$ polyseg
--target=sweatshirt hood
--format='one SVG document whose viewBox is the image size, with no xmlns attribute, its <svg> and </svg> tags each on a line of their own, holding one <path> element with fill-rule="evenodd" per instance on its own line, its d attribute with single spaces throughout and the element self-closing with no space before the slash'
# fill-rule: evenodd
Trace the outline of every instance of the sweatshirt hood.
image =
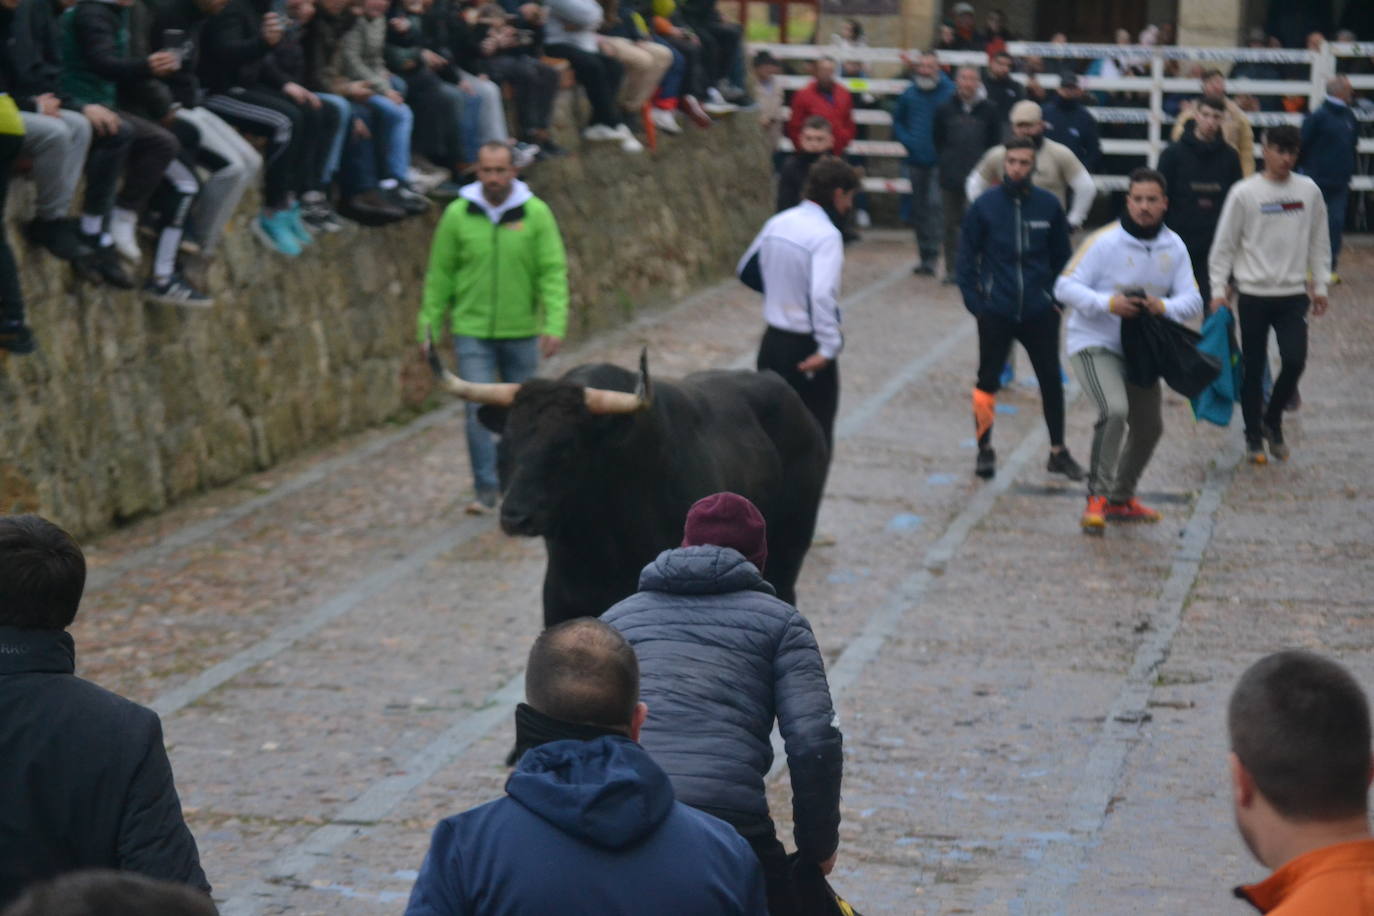
<svg viewBox="0 0 1374 916">
<path fill-rule="evenodd" d="M 758 591 L 775 595 L 773 587 L 765 581 L 757 568 L 735 549 L 710 545 L 697 545 L 665 550 L 641 572 L 639 587 L 641 591 L 656 591 L 677 594 L 719 594 L 742 591 Z"/>
<path fill-rule="evenodd" d="M 1196 120 L 1190 120 L 1185 126 L 1182 141 L 1200 153 L 1212 153 L 1221 147 L 1225 142 L 1220 129 L 1211 141 L 1205 141 L 1198 137 L 1196 131 Z"/>
<path fill-rule="evenodd" d="M 534 196 L 528 185 L 520 179 L 514 179 L 509 196 L 499 205 L 493 205 L 483 196 L 481 183 L 475 181 L 460 188 L 459 197 L 480 207 L 492 222 L 499 224 L 504 214 L 529 201 Z"/>
<path fill-rule="evenodd" d="M 608 850 L 625 849 L 652 834 L 668 815 L 675 800 L 667 775 L 638 744 L 626 737 L 606 736 L 587 741 L 561 740 L 538 746 L 525 754 L 506 783 L 506 791 L 516 802 L 560 831 L 583 842 Z"/>
</svg>

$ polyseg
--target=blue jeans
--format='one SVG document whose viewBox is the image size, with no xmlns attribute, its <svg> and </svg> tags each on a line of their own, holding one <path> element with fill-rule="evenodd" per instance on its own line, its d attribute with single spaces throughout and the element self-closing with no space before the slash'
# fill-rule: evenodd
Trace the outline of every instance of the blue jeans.
<svg viewBox="0 0 1374 916">
<path fill-rule="evenodd" d="M 661 97 L 665 99 L 675 99 L 679 97 L 686 72 L 686 59 L 682 53 L 661 37 L 655 35 L 654 42 L 669 49 L 673 55 L 673 62 L 661 81 L 659 89 Z"/>
<path fill-rule="evenodd" d="M 321 178 L 324 183 L 330 183 L 339 168 L 345 139 L 351 134 L 353 120 L 352 107 L 348 101 L 341 96 L 324 93 L 318 93 L 322 102 L 333 107 L 338 111 L 340 127 L 332 140 Z"/>
<path fill-rule="evenodd" d="M 1338 258 L 1342 245 L 1343 229 L 1346 215 L 1349 192 L 1349 185 L 1336 189 L 1321 188 L 1327 209 L 1331 252 L 1331 270 L 1336 271 Z"/>
<path fill-rule="evenodd" d="M 339 178 L 340 190 L 346 198 L 374 189 L 378 186 L 377 151 L 380 118 L 375 110 L 364 103 L 352 102 L 350 106 L 350 131 L 343 151 Z M 354 137 L 351 132 L 352 119 L 359 119 L 365 124 L 371 136 L 365 139 Z"/>
<path fill-rule="evenodd" d="M 460 378 L 479 383 L 501 382 L 521 383 L 533 376 L 537 369 L 539 357 L 539 337 L 507 339 L 489 339 L 455 335 L 454 344 Z M 491 433 L 477 419 L 478 404 L 468 403 L 466 407 L 466 436 L 476 491 L 496 493 L 499 489 L 495 443 Z"/>
<path fill-rule="evenodd" d="M 382 142 L 386 178 L 405 181 L 410 167 L 411 145 L 411 136 L 413 125 L 413 115 L 410 108 L 403 103 L 397 104 L 384 96 L 374 94 L 363 104 L 377 114 L 385 136 Z"/>
</svg>

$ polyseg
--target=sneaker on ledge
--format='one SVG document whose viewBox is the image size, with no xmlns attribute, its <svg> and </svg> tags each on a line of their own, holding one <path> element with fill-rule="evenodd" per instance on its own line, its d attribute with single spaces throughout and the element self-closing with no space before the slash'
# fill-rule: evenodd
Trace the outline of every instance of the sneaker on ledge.
<svg viewBox="0 0 1374 916">
<path fill-rule="evenodd" d="M 590 125 L 582 131 L 581 135 L 584 140 L 592 142 L 605 142 L 618 141 L 622 139 L 617 130 L 609 125 L 599 123 Z"/>
<path fill-rule="evenodd" d="M 252 231 L 265 246 L 285 256 L 296 257 L 301 254 L 301 247 L 287 223 L 287 210 L 269 214 L 265 212 L 252 222 Z"/>
<path fill-rule="evenodd" d="M 1141 503 L 1134 497 L 1122 503 L 1108 502 L 1106 506 L 1106 518 L 1111 521 L 1118 522 L 1143 522 L 1152 523 L 1157 522 L 1163 517 L 1160 512 Z"/>
<path fill-rule="evenodd" d="M 178 273 L 174 274 L 163 282 L 151 278 L 144 287 L 143 292 L 146 300 L 163 304 L 201 308 L 210 308 L 214 303 L 213 298 L 197 290 Z"/>
<path fill-rule="evenodd" d="M 36 349 L 35 339 L 30 328 L 18 319 L 0 321 L 0 350 L 6 350 L 17 355 L 24 355 L 33 353 Z"/>
<path fill-rule="evenodd" d="M 691 95 L 683 95 L 680 104 L 685 114 L 700 128 L 708 128 L 713 124 L 713 120 L 697 98 Z"/>
<path fill-rule="evenodd" d="M 673 112 L 662 108 L 653 108 L 649 116 L 657 129 L 667 134 L 681 134 L 682 128 Z"/>
</svg>

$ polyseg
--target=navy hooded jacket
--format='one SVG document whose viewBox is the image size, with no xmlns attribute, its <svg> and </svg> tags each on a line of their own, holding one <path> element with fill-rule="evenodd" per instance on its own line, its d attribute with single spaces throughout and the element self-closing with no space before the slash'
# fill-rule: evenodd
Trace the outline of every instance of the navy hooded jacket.
<svg viewBox="0 0 1374 916">
<path fill-rule="evenodd" d="M 648 912 L 668 916 L 767 916 L 763 877 L 756 854 L 728 824 L 676 801 L 668 778 L 643 748 L 626 737 L 607 736 L 588 741 L 560 740 L 528 750 L 506 783 L 507 796 L 439 822 L 407 905 L 406 916 L 523 916 L 558 913 L 573 916 L 629 916 Z"/>
<path fill-rule="evenodd" d="M 929 90 L 923 89 L 914 81 L 898 98 L 892 113 L 892 135 L 907 149 L 909 163 L 923 167 L 937 165 L 938 153 L 934 140 L 934 124 L 936 113 L 940 106 L 955 94 L 955 86 L 949 76 L 940 72 L 935 86 Z"/>
<path fill-rule="evenodd" d="M 1304 119 L 1301 131 L 1301 151 L 1297 169 L 1309 177 L 1324 191 L 1329 193 L 1347 186 L 1356 169 L 1357 147 L 1359 132 L 1358 123 L 1352 108 L 1329 98 L 1319 108 Z"/>
<path fill-rule="evenodd" d="M 795 608 L 776 597 L 756 567 L 734 549 L 703 544 L 664 551 L 641 572 L 640 591 L 613 606 L 601 618 L 619 630 L 635 649 L 641 672 L 641 697 L 651 710 L 640 737 L 645 748 L 670 775 L 678 799 L 727 820 L 747 838 L 773 837 L 774 833 L 763 782 L 774 760 L 770 737 L 775 718 L 785 743 L 791 779 L 796 846 L 806 862 L 823 862 L 837 849 L 842 765 L 842 743 L 821 656 L 809 624 Z"/>
<path fill-rule="evenodd" d="M 971 204 L 962 223 L 958 257 L 957 280 L 967 309 L 976 316 L 986 313 L 1017 322 L 1031 319 L 1054 307 L 1053 285 L 1070 256 L 1069 229 L 1064 211 L 1055 195 L 1033 185 L 1018 193 L 1005 182 L 987 191 Z"/>
</svg>

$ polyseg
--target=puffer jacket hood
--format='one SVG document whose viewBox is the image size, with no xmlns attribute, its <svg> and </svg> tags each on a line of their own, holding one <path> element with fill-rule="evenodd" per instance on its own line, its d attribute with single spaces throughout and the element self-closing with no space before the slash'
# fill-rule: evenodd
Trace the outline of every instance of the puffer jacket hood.
<svg viewBox="0 0 1374 916">
<path fill-rule="evenodd" d="M 762 576 L 757 568 L 735 549 L 708 545 L 700 545 L 665 550 L 641 572 L 639 587 L 641 591 L 670 591 L 677 594 L 697 595 L 718 594 L 742 591 L 756 591 L 774 595 L 776 591 Z"/>
<path fill-rule="evenodd" d="M 667 776 L 639 745 L 627 738 L 607 736 L 588 741 L 564 740 L 541 745 L 525 753 L 506 785 L 506 792 L 521 805 L 562 832 L 584 842 L 613 851 L 631 846 L 658 829 L 674 803 L 674 794 Z"/>
</svg>

